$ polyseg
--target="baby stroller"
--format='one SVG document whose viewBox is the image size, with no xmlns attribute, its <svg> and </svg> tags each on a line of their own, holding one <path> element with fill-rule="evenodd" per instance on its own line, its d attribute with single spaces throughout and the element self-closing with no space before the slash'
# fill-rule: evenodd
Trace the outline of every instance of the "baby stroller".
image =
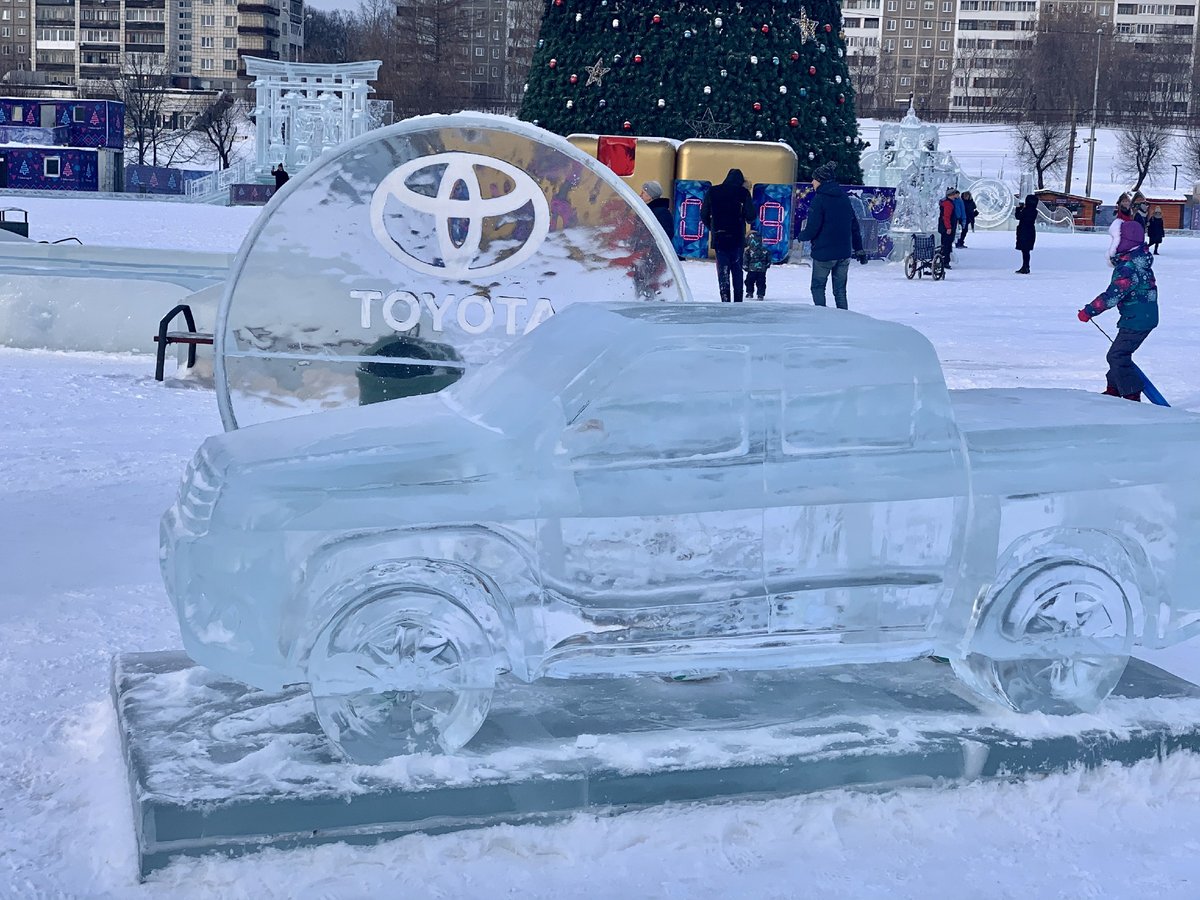
<svg viewBox="0 0 1200 900">
<path fill-rule="evenodd" d="M 904 270 L 908 280 L 929 273 L 935 281 L 944 279 L 945 271 L 942 257 L 937 242 L 936 236 L 931 234 L 913 234 L 911 238 L 911 244 L 909 252 L 904 257 Z"/>
</svg>

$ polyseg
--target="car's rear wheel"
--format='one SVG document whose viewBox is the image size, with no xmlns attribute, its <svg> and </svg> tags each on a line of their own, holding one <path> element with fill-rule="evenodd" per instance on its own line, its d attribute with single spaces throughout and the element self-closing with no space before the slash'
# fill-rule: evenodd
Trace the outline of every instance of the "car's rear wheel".
<svg viewBox="0 0 1200 900">
<path fill-rule="evenodd" d="M 347 758 L 360 763 L 376 763 L 391 756 L 439 750 L 453 752 L 467 743 L 477 732 L 489 711 L 495 680 L 494 660 L 487 634 L 471 614 L 446 596 L 407 589 L 393 593 L 375 593 L 340 611 L 318 636 L 309 657 L 308 674 L 317 717 L 327 736 Z"/>
<path fill-rule="evenodd" d="M 1022 712 L 1066 714 L 1093 710 L 1110 694 L 1127 666 L 1133 639 L 1133 619 L 1127 593 L 1113 577 L 1098 567 L 1068 560 L 1050 560 L 1022 569 L 995 593 L 978 620 L 966 657 L 951 661 L 960 679 L 983 697 Z"/>
</svg>

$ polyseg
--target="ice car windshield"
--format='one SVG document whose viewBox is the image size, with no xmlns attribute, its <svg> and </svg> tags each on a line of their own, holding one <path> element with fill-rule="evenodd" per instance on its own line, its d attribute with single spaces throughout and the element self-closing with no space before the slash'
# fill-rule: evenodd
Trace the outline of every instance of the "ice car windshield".
<svg viewBox="0 0 1200 900">
<path fill-rule="evenodd" d="M 547 410 L 569 402 L 566 397 L 570 385 L 581 372 L 610 346 L 613 336 L 607 331 L 582 328 L 577 318 L 556 315 L 515 342 L 493 360 L 467 373 L 461 380 L 439 393 L 445 403 L 458 414 L 492 428 L 506 430 L 517 427 L 533 418 L 545 417 Z"/>
</svg>

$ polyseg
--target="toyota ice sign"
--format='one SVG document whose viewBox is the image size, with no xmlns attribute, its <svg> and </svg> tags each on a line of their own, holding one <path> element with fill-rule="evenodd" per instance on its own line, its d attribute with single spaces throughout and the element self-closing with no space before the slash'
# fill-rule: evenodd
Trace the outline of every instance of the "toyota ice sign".
<svg viewBox="0 0 1200 900">
<path fill-rule="evenodd" d="M 270 203 L 244 243 L 229 280 L 218 317 L 216 361 L 219 400 L 226 428 L 311 412 L 440 390 L 573 302 L 627 300 L 674 301 L 691 299 L 674 251 L 643 203 L 611 171 L 555 135 L 513 119 L 479 114 L 422 117 L 372 132 L 329 153 L 295 178 Z"/>
</svg>

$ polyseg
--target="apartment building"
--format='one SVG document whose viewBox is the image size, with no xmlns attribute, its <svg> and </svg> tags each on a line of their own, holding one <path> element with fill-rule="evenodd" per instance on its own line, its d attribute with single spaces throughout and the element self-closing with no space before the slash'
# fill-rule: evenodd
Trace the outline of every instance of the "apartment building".
<svg viewBox="0 0 1200 900">
<path fill-rule="evenodd" d="M 5 64 L 6 70 L 26 68 L 43 74 L 47 83 L 73 85 L 91 80 L 100 81 L 112 79 L 120 73 L 124 54 L 136 54 L 166 62 L 175 32 L 168 18 L 168 0 L 36 0 L 33 4 L 33 39 L 27 48 L 30 55 L 25 65 Z M 11 0 L 11 12 L 17 16 L 16 37 L 24 37 L 20 23 L 30 11 L 20 0 Z M 0 23 L 10 4 L 0 0 Z M 0 40 L 5 33 L 0 24 Z"/>
<path fill-rule="evenodd" d="M 70 85 L 114 79 L 127 65 L 131 53 L 160 65 L 183 86 L 230 89 L 244 82 L 243 55 L 296 59 L 303 53 L 303 0 L 73 0 L 0 0 L 0 72 L 29 70 L 38 74 L 38 83 Z"/>
<path fill-rule="evenodd" d="M 1166 112 L 1188 112 L 1191 101 L 1196 53 L 1197 1 L 1181 4 L 1114 3 L 1109 0 L 843 0 L 843 22 L 851 74 L 859 99 L 859 108 L 864 114 L 889 116 L 906 108 L 911 93 L 921 113 L 979 114 L 1005 102 L 1013 88 L 1008 60 L 1037 35 L 1039 14 L 1053 10 L 1054 3 L 1068 3 L 1093 17 L 1112 39 L 1132 41 L 1144 51 L 1161 53 L 1169 46 L 1177 55 L 1177 65 L 1156 67 L 1153 83 L 1147 85 L 1145 101 Z"/>
<path fill-rule="evenodd" d="M 32 51 L 34 23 L 32 0 L 0 0 L 0 74 L 10 71 L 30 70 L 32 63 Z"/>
<path fill-rule="evenodd" d="M 465 48 L 466 58 L 459 68 L 460 78 L 466 90 L 466 101 L 476 109 L 500 113 L 511 112 L 506 70 L 509 48 L 510 17 L 513 13 L 507 0 L 468 0 L 461 8 L 466 34 Z"/>
<path fill-rule="evenodd" d="M 190 86 L 218 90 L 233 90 L 248 84 L 242 57 L 251 56 L 274 60 L 297 60 L 302 58 L 304 10 L 303 0 L 173 0 L 179 5 L 180 40 L 177 53 L 178 73 L 187 79 Z"/>
<path fill-rule="evenodd" d="M 847 0 L 843 5 L 843 21 L 852 76 L 865 111 L 884 116 L 907 107 L 910 95 L 917 97 L 919 110 L 939 110 L 948 106 L 955 47 L 956 0 Z"/>
</svg>

